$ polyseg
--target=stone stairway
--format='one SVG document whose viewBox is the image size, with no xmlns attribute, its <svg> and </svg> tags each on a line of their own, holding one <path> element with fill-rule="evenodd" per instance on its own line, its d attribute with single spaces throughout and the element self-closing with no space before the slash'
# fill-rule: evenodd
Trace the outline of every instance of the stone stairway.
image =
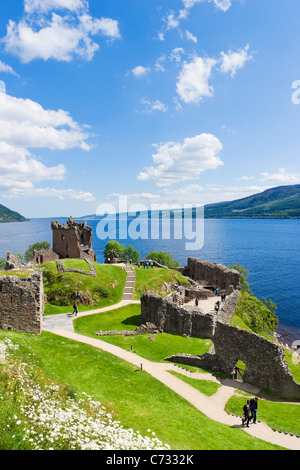
<svg viewBox="0 0 300 470">
<path fill-rule="evenodd" d="M 133 291 L 134 287 L 135 277 L 135 270 L 130 266 L 126 266 L 125 269 L 127 274 L 127 278 L 125 286 L 122 300 L 132 300 Z"/>
</svg>

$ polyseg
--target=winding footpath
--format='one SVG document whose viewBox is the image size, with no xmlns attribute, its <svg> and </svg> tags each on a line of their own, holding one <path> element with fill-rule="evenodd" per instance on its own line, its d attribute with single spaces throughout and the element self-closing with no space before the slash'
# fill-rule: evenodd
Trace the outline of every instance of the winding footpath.
<svg viewBox="0 0 300 470">
<path fill-rule="evenodd" d="M 261 440 L 292 450 L 300 450 L 300 438 L 280 432 L 274 431 L 264 423 L 250 424 L 249 428 L 242 427 L 241 418 L 236 416 L 230 415 L 224 411 L 225 406 L 228 400 L 234 393 L 236 388 L 242 389 L 253 395 L 259 394 L 259 389 L 232 379 L 218 379 L 208 373 L 192 373 L 176 365 L 169 363 L 154 363 L 143 358 L 135 354 L 101 340 L 87 337 L 74 332 L 73 323 L 74 317 L 70 314 L 64 314 L 62 315 L 53 315 L 44 317 L 43 329 L 63 337 L 93 346 L 118 357 L 145 371 L 175 392 L 186 400 L 210 419 L 229 426 L 242 429 L 250 435 Z M 208 397 L 173 375 L 168 372 L 175 371 L 192 378 L 214 381 L 221 385 L 215 394 Z M 132 273 L 133 269 L 130 267 L 127 272 L 127 280 L 122 301 L 114 305 L 100 309 L 79 313 L 77 318 L 88 315 L 105 312 L 119 308 L 126 305 L 141 302 L 132 300 L 133 283 L 132 285 Z"/>
</svg>

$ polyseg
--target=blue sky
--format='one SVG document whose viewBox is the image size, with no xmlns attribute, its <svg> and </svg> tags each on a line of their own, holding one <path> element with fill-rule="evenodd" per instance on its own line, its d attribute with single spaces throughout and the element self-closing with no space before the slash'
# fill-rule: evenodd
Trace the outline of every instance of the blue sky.
<svg viewBox="0 0 300 470">
<path fill-rule="evenodd" d="M 95 213 L 100 203 L 117 203 L 119 195 L 127 195 L 129 203 L 157 204 L 203 204 L 241 198 L 275 186 L 300 183 L 299 149 L 300 98 L 299 41 L 300 5 L 298 0 L 12 0 L 0 3 L 0 202 L 28 217 L 82 216 Z"/>
</svg>

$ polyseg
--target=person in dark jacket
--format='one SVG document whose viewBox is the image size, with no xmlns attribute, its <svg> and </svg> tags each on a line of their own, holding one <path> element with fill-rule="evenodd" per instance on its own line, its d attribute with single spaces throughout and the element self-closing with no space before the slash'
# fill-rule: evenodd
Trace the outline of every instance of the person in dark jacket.
<svg viewBox="0 0 300 470">
<path fill-rule="evenodd" d="M 74 308 L 72 315 L 75 314 L 76 317 L 78 313 L 78 305 L 76 301 L 75 301 L 73 305 L 73 310 Z"/>
<path fill-rule="evenodd" d="M 246 426 L 249 427 L 250 415 L 250 402 L 248 399 L 247 402 L 244 406 L 243 409 L 243 413 L 242 422 L 244 426 L 246 422 Z"/>
<path fill-rule="evenodd" d="M 257 397 L 250 399 L 250 407 L 251 415 L 250 419 L 253 420 L 253 423 L 256 424 L 257 416 L 258 403 L 258 399 Z"/>
</svg>

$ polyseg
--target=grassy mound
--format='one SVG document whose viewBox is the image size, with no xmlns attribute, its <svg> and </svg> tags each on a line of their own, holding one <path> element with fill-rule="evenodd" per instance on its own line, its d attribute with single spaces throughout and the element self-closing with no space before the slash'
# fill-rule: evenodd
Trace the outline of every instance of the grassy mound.
<svg viewBox="0 0 300 470">
<path fill-rule="evenodd" d="M 153 268 L 145 269 L 144 267 L 136 268 L 135 269 L 136 276 L 134 290 L 134 298 L 139 300 L 144 293 L 150 290 L 154 292 L 159 295 L 163 296 L 169 293 L 175 289 L 166 290 L 165 283 L 169 285 L 190 284 L 188 280 L 180 273 L 174 270 L 169 269 L 159 268 L 154 266 Z"/>
<path fill-rule="evenodd" d="M 278 325 L 278 319 L 274 313 L 267 308 L 265 304 L 251 294 L 246 292 L 242 292 L 238 304 L 231 322 L 231 324 L 235 325 L 241 328 L 250 330 L 256 333 L 269 338 L 270 339 L 274 339 L 274 333 Z"/>
<path fill-rule="evenodd" d="M 72 312 L 75 299 L 79 305 L 79 311 L 105 307 L 117 303 L 122 299 L 126 278 L 126 273 L 121 267 L 117 266 L 101 265 L 96 262 L 93 263 L 97 274 L 96 278 L 84 274 L 64 272 L 60 274 L 57 269 L 56 262 L 49 262 L 38 268 L 43 270 L 44 288 L 47 301 L 45 305 L 45 314 L 66 313 Z M 90 271 L 88 264 L 83 260 L 73 260 L 63 260 L 63 264 L 65 268 L 82 269 L 86 271 Z"/>
</svg>

